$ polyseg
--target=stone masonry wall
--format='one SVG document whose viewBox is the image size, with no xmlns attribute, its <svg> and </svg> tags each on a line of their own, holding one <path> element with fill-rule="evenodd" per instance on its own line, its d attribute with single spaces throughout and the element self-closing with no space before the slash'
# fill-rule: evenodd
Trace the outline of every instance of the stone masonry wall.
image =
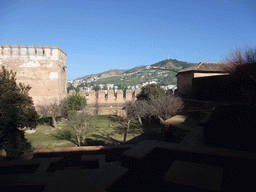
<svg viewBox="0 0 256 192">
<path fill-rule="evenodd" d="M 135 99 L 137 95 L 141 91 L 136 90 L 133 94 L 133 91 L 131 90 L 127 90 L 124 98 L 124 93 L 122 90 L 118 90 L 115 97 L 114 91 L 110 90 L 105 93 L 104 89 L 97 92 L 96 93 L 93 89 L 92 91 L 90 91 L 88 96 L 87 96 L 85 91 L 80 91 L 79 94 L 87 98 L 87 104 L 89 105 L 102 104 L 100 105 L 115 104 L 119 105 L 121 104 L 125 104 L 125 103 L 130 101 L 135 100 Z M 67 94 L 71 95 L 75 93 L 75 92 L 76 91 L 72 90 Z"/>
<path fill-rule="evenodd" d="M 32 87 L 29 94 L 33 99 L 35 106 L 37 105 L 44 104 L 48 102 L 52 99 L 57 98 L 61 99 L 67 96 L 67 79 L 66 72 L 67 64 L 66 60 L 67 54 L 63 51 L 57 46 L 52 46 L 52 52 L 50 46 L 43 47 L 39 45 L 36 50 L 34 45 L 30 45 L 27 50 L 27 45 L 21 45 L 21 48 L 17 45 L 12 46 L 8 45 L 0 46 L 0 67 L 5 66 L 6 69 L 11 70 L 16 73 L 17 82 L 21 82 Z"/>
<path fill-rule="evenodd" d="M 80 91 L 79 94 L 87 98 L 87 105 L 86 109 L 89 113 L 94 114 L 95 114 L 97 110 L 97 114 L 102 115 L 112 115 L 125 116 L 125 113 L 123 109 L 125 106 L 126 102 L 132 101 L 136 99 L 137 93 L 138 95 L 140 91 L 136 90 L 133 94 L 132 90 L 127 90 L 125 94 L 127 96 L 125 97 L 123 96 L 124 94 L 122 90 L 118 90 L 116 94 L 116 98 L 114 92 L 111 90 L 109 90 L 106 95 L 104 89 L 97 92 L 93 91 L 95 90 L 89 92 L 88 96 L 87 96 L 85 91 Z M 68 94 L 69 95 L 75 94 L 75 90 L 71 90 Z"/>
</svg>

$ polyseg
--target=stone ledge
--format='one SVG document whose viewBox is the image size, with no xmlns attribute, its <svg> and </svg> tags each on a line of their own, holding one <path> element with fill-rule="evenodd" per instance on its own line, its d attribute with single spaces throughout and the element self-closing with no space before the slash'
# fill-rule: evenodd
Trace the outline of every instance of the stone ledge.
<svg viewBox="0 0 256 192">
<path fill-rule="evenodd" d="M 193 163 L 189 162 L 175 161 L 172 165 L 167 173 L 163 179 L 166 182 L 170 182 L 185 185 L 198 187 L 204 189 L 220 191 L 221 187 L 223 172 L 223 168 L 221 167 L 202 164 Z"/>
<path fill-rule="evenodd" d="M 94 157 L 90 157 L 83 155 L 81 158 L 81 168 L 84 169 L 98 169 L 99 167 L 99 159 Z"/>
<path fill-rule="evenodd" d="M 1 183 L 0 181 L 0 186 L 18 186 L 35 185 L 46 185 L 47 182 L 49 178 L 49 174 L 45 172 L 46 173 L 36 174 L 19 174 L 1 175 L 0 177 Z"/>
<path fill-rule="evenodd" d="M 249 163 L 256 162 L 256 153 L 223 148 L 219 148 L 206 145 L 203 141 L 203 135 L 192 131 L 183 139 L 182 143 L 172 143 L 160 141 L 147 140 L 143 141 L 137 145 L 126 151 L 120 156 L 122 165 L 128 168 L 136 167 L 142 163 L 146 158 L 148 154 L 155 150 L 162 149 L 167 151 L 171 157 L 180 160 L 186 160 L 186 157 L 189 153 L 193 161 L 200 161 L 205 162 L 209 161 L 217 165 L 224 164 L 228 166 L 227 163 L 229 161 L 239 162 L 239 165 L 244 161 Z M 225 162 L 222 162 L 224 158 Z"/>
<path fill-rule="evenodd" d="M 93 154 L 106 154 L 107 158 L 109 158 L 111 159 L 112 154 L 116 152 L 120 154 L 124 151 L 129 149 L 133 146 L 135 146 L 132 144 L 127 144 L 123 145 L 114 145 L 98 146 L 94 146 L 74 147 L 61 148 L 41 149 L 36 149 L 34 152 L 34 159 L 39 158 L 44 158 L 64 156 L 70 154 L 90 155 Z"/>
</svg>

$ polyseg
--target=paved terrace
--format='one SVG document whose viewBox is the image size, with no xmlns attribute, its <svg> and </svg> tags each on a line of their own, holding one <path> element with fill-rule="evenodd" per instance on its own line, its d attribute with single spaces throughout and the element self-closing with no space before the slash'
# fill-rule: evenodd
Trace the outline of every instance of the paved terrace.
<svg viewBox="0 0 256 192">
<path fill-rule="evenodd" d="M 187 116 L 179 115 L 166 122 L 171 126 L 188 130 L 189 132 L 179 143 L 151 140 L 145 140 L 136 145 L 110 146 L 105 146 L 58 149 L 44 149 L 35 151 L 34 155 L 34 159 L 25 161 L 13 161 L 2 163 L 0 167 L 0 182 L 2 191 L 14 190 L 21 191 L 81 191 L 171 191 L 249 191 L 255 189 L 255 175 L 256 153 L 224 148 L 220 148 L 209 146 L 204 143 L 203 129 L 186 127 L 181 123 L 185 120 Z"/>
</svg>

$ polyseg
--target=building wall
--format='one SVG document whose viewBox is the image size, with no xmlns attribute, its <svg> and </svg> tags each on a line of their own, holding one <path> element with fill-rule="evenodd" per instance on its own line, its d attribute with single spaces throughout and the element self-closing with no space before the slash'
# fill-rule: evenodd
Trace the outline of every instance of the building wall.
<svg viewBox="0 0 256 192">
<path fill-rule="evenodd" d="M 192 80 L 194 77 L 194 72 L 192 71 L 187 71 L 189 72 L 179 73 L 178 72 L 177 79 L 177 87 L 178 91 L 182 93 L 186 91 L 188 88 L 192 87 Z"/>
<path fill-rule="evenodd" d="M 227 75 L 230 73 L 203 73 L 198 72 L 194 73 L 194 78 L 202 77 L 213 76 Z"/>
<path fill-rule="evenodd" d="M 20 48 L 17 44 L 12 46 L 8 45 L 0 46 L 0 67 L 5 66 L 9 70 L 16 72 L 16 76 L 17 82 L 21 82 L 32 87 L 29 93 L 33 100 L 35 105 L 44 104 L 54 98 L 58 98 L 61 99 L 67 96 L 67 83 L 66 70 L 67 64 L 66 60 L 67 54 L 63 51 L 57 46 L 52 46 L 52 51 L 50 46 L 43 47 L 39 45 L 36 50 L 32 44 L 28 48 L 23 44 Z"/>
<path fill-rule="evenodd" d="M 178 74 L 177 77 L 177 88 L 179 91 L 179 92 L 183 93 L 189 89 L 192 89 L 192 79 L 195 78 L 203 77 L 214 76 L 227 75 L 230 73 L 212 73 L 204 72 L 186 71 L 188 72 L 183 72 Z"/>
<path fill-rule="evenodd" d="M 133 101 L 135 100 L 137 95 L 140 91 L 136 89 L 134 93 L 132 90 L 127 90 L 125 94 L 126 96 L 125 98 L 122 90 L 118 90 L 115 97 L 114 91 L 110 90 L 106 92 L 108 93 L 106 95 L 105 90 L 101 90 L 97 92 L 93 91 L 95 90 L 90 91 L 88 96 L 86 96 L 86 91 L 82 90 L 78 93 L 82 96 L 86 97 L 87 101 L 87 105 L 86 109 L 88 113 L 94 114 L 96 113 L 100 115 L 112 115 L 125 116 L 125 112 L 123 108 L 125 107 L 126 103 L 126 102 Z M 67 94 L 70 95 L 77 93 L 73 89 Z"/>
</svg>

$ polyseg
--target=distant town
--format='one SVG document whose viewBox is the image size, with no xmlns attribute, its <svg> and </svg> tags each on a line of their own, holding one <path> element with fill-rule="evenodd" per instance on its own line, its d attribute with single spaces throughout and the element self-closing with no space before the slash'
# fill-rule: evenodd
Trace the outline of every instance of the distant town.
<svg viewBox="0 0 256 192">
<path fill-rule="evenodd" d="M 174 92 L 177 88 L 177 80 L 176 76 L 179 71 L 187 68 L 193 66 L 198 65 L 187 62 L 184 62 L 173 59 L 167 59 L 169 60 L 164 60 L 154 64 L 150 65 L 139 66 L 131 69 L 126 70 L 122 69 L 112 69 L 108 71 L 96 74 L 89 75 L 73 80 L 68 80 L 68 91 L 76 88 L 78 90 L 83 90 L 88 93 L 92 90 L 98 91 L 99 90 L 112 90 L 115 92 L 118 90 L 122 90 L 124 91 L 128 89 L 133 91 L 138 90 L 140 91 L 141 88 L 149 84 L 156 84 L 160 86 L 165 90 L 171 90 Z"/>
<path fill-rule="evenodd" d="M 93 82 L 97 80 L 97 78 L 91 78 L 93 79 L 83 80 L 70 80 L 69 79 L 68 84 L 76 88 L 79 87 L 80 90 L 83 90 L 88 93 L 92 90 L 104 90 L 109 91 L 107 90 L 112 90 L 115 92 L 118 90 L 123 89 L 118 86 L 114 84 L 101 84 L 89 86 L 82 86 L 84 87 L 78 86 L 85 83 L 88 83 Z M 124 89 L 129 89 L 133 91 L 137 90 L 141 91 L 139 90 L 144 86 L 148 85 L 149 84 L 157 84 L 157 82 L 155 81 L 149 81 L 151 82 L 147 82 L 140 84 L 139 84 L 132 86 L 128 86 Z M 162 85 L 161 88 L 163 88 L 165 90 L 171 90 L 174 92 L 175 89 L 177 89 L 177 86 L 175 85 L 165 85 L 167 86 Z"/>
<path fill-rule="evenodd" d="M 118 90 L 124 90 L 128 89 L 133 91 L 138 90 L 140 91 L 141 88 L 149 84 L 160 84 L 161 87 L 165 90 L 170 90 L 174 91 L 177 87 L 176 84 L 165 85 L 161 85 L 162 84 L 160 79 L 167 78 L 170 74 L 170 70 L 172 74 L 173 73 L 178 72 L 174 70 L 169 68 L 164 67 L 152 66 L 149 65 L 135 70 L 134 69 L 125 71 L 120 74 L 114 74 L 110 72 L 108 73 L 106 72 L 103 74 L 87 76 L 86 77 L 74 80 L 69 80 L 68 83 L 69 87 L 76 88 L 80 88 L 78 89 L 83 90 L 88 93 L 92 90 L 98 91 L 99 90 L 106 90 L 104 91 L 112 90 L 115 92 Z M 113 78 L 113 77 L 117 78 L 117 76 L 119 77 L 116 81 L 116 83 L 107 83 L 109 78 Z M 139 83 L 133 83 L 133 85 L 123 85 L 126 84 L 132 79 L 130 78 L 136 78 L 135 82 L 141 82 Z M 99 83 L 99 80 L 103 79 L 104 78 L 106 79 L 106 83 Z M 122 82 L 125 81 L 125 82 L 126 83 L 122 84 L 119 82 Z"/>
</svg>

